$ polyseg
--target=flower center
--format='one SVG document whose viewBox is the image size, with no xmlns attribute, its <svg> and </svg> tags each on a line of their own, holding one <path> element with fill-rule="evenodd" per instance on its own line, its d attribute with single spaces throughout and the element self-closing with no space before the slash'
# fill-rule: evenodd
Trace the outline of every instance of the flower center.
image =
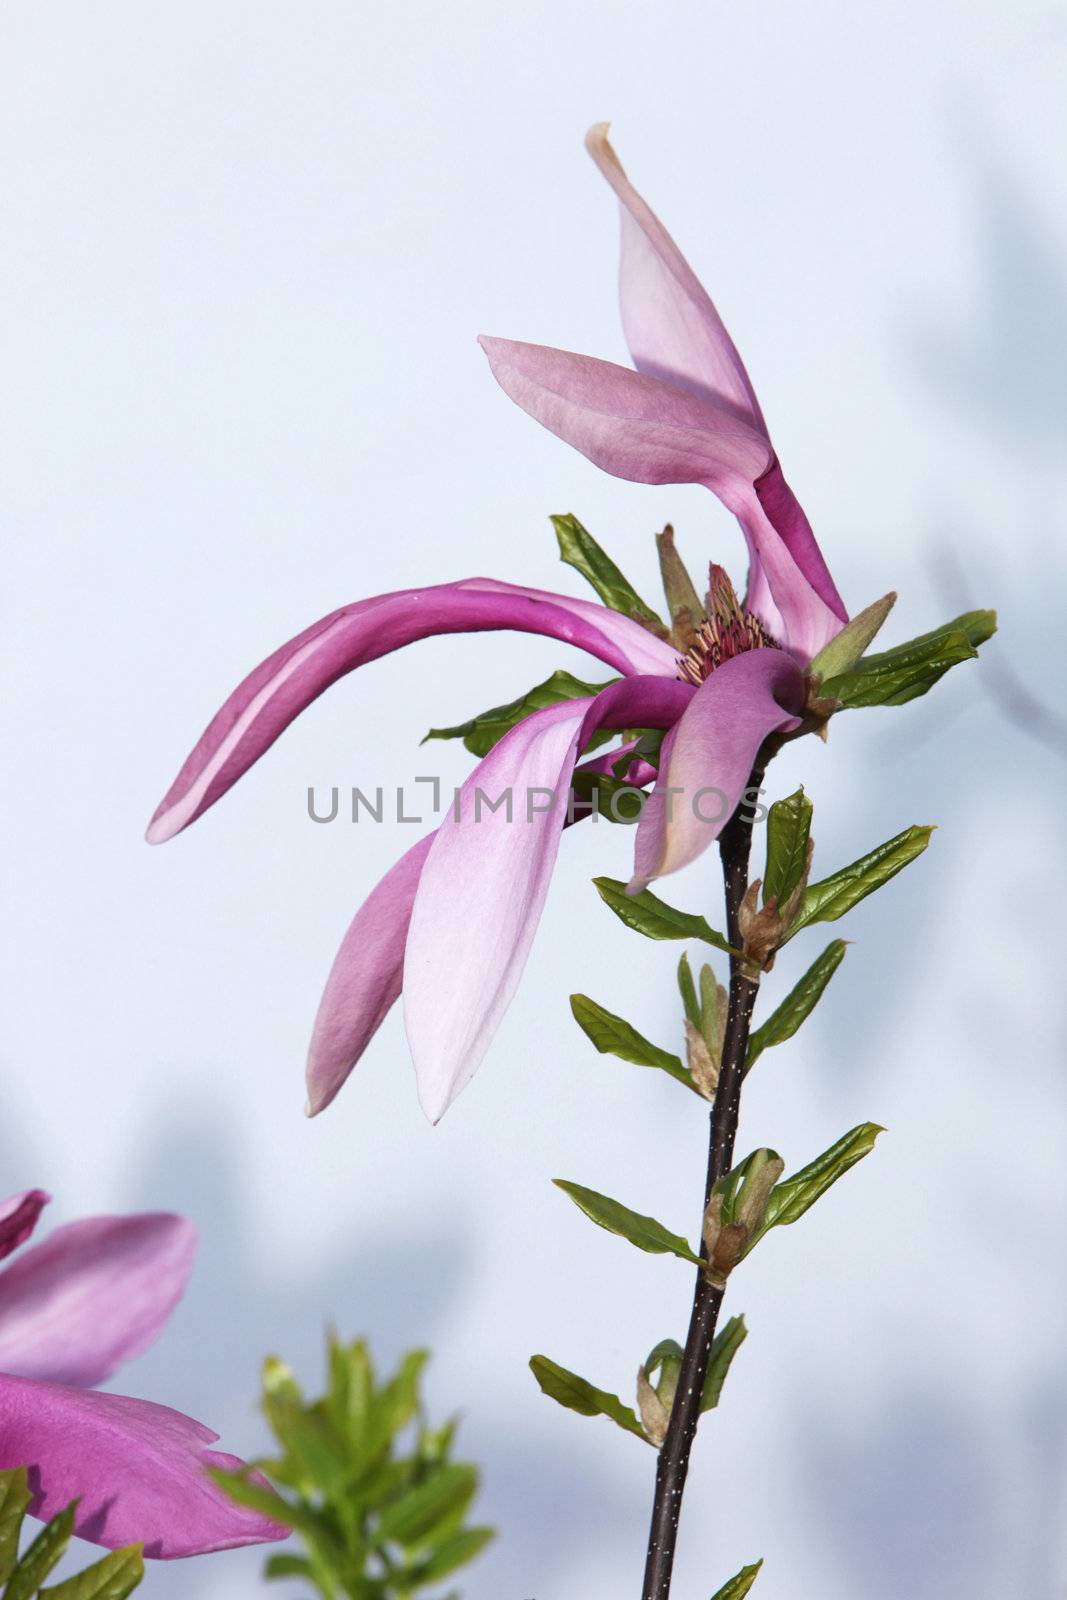
<svg viewBox="0 0 1067 1600">
<path fill-rule="evenodd" d="M 756 617 L 742 605 L 725 570 L 713 563 L 710 568 L 710 585 L 706 598 L 707 614 L 697 626 L 690 646 L 678 662 L 678 677 L 698 687 L 725 661 L 745 652 L 761 648 L 781 648 Z"/>
</svg>

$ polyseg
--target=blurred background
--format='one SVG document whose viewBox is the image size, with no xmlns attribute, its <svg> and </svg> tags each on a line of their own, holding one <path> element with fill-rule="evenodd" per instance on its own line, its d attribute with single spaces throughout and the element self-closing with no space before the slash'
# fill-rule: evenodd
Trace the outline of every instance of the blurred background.
<svg viewBox="0 0 1067 1600">
<path fill-rule="evenodd" d="M 481 573 L 578 593 L 580 580 L 557 564 L 548 513 L 575 511 L 654 600 L 653 531 L 672 518 L 687 559 L 744 568 L 730 518 L 702 490 L 641 488 L 610 480 L 524 417 L 495 387 L 474 339 L 482 330 L 625 360 L 615 301 L 616 205 L 580 147 L 588 123 L 610 117 L 619 153 L 714 295 L 751 371 L 783 461 L 851 607 L 898 588 L 891 643 L 977 604 L 1000 607 L 999 640 L 911 708 L 850 714 L 772 769 L 771 798 L 806 782 L 825 871 L 914 822 L 940 825 L 927 856 L 837 929 L 855 943 L 803 1035 L 763 1059 L 746 1095 L 741 1147 L 773 1142 L 795 1167 L 867 1117 L 889 1128 L 876 1153 L 795 1229 L 768 1240 L 729 1295 L 751 1332 L 697 1448 L 676 1580 L 677 1600 L 699 1600 L 761 1554 L 766 1600 L 1064 1595 L 1063 781 L 1064 433 L 1067 216 L 1050 154 L 1061 137 L 1067 13 L 1046 3 L 762 3 L 358 5 L 188 0 L 184 6 L 9 0 L 0 14 L 5 702 L 2 1192 L 41 1183 L 56 1193 L 52 1222 L 107 1209 L 177 1208 L 201 1227 L 199 1269 L 165 1337 L 115 1384 L 196 1414 L 247 1455 L 265 1443 L 255 1406 L 260 1356 L 274 1350 L 317 1381 L 324 1324 L 370 1336 L 383 1360 L 428 1340 L 434 1413 L 463 1409 L 463 1449 L 485 1466 L 483 1511 L 502 1536 L 462 1586 L 469 1600 L 612 1600 L 639 1590 L 654 1459 L 604 1422 L 576 1419 L 539 1395 L 525 1362 L 537 1350 L 626 1395 L 650 1345 L 685 1330 L 690 1273 L 594 1231 L 548 1180 L 566 1175 L 690 1228 L 704 1161 L 704 1118 L 666 1079 L 597 1056 L 570 1019 L 566 995 L 580 989 L 677 1048 L 676 950 L 625 934 L 589 887 L 595 872 L 625 875 L 631 834 L 601 824 L 569 835 L 525 981 L 479 1077 L 436 1130 L 419 1113 L 398 1012 L 328 1113 L 305 1121 L 301 1065 L 318 994 L 350 914 L 417 829 L 308 821 L 306 790 L 462 776 L 466 754 L 419 737 L 518 693 L 559 666 L 596 677 L 585 658 L 547 641 L 498 635 L 423 643 L 334 687 L 195 829 L 157 851 L 141 842 L 146 820 L 217 703 L 266 652 L 330 608 L 384 589 Z M 258 1551 L 152 1568 L 146 1595 L 241 1600 L 258 1592 Z M 718 909 L 710 859 L 669 889 L 677 903 Z M 822 947 L 813 932 L 770 979 L 773 995 Z"/>
</svg>

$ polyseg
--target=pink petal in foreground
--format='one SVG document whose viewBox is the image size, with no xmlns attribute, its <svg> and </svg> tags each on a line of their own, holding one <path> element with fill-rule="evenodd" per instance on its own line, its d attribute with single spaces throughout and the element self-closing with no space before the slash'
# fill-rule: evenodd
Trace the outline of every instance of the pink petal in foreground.
<svg viewBox="0 0 1067 1600">
<path fill-rule="evenodd" d="M 395 592 L 339 609 L 294 637 L 258 666 L 229 697 L 197 743 L 153 817 L 146 834 L 150 844 L 168 840 L 208 809 L 269 747 L 294 718 L 341 676 L 412 642 L 433 635 L 510 629 L 553 637 L 582 648 L 623 673 L 674 670 L 671 649 L 630 619 L 593 603 L 474 578 L 460 583 Z"/>
<path fill-rule="evenodd" d="M 463 787 L 459 802 L 439 828 L 422 873 L 411 918 L 403 981 L 405 1024 L 417 1075 L 420 1102 L 429 1119 L 436 1123 L 475 1072 L 516 988 L 540 918 L 565 821 L 571 773 L 578 754 L 597 727 L 670 727 L 695 693 L 685 684 L 666 678 L 633 678 L 611 685 L 594 699 L 571 701 L 533 714 L 514 727 L 487 755 Z"/>
<path fill-rule="evenodd" d="M 691 863 L 714 841 L 743 796 L 759 747 L 772 731 L 793 731 L 799 724 L 804 698 L 804 678 L 795 661 L 784 651 L 760 648 L 724 662 L 696 691 L 686 711 L 664 741 L 659 779 L 638 823 L 634 874 L 627 892 L 637 895 L 654 879 Z"/>
<path fill-rule="evenodd" d="M 306 1076 L 309 1115 L 315 1115 L 331 1103 L 401 992 L 404 957 L 410 919 L 421 872 L 436 834 L 430 834 L 408 850 L 383 878 L 357 912 L 338 950 L 318 1010 L 309 1049 Z"/>
<path fill-rule="evenodd" d="M 745 366 L 711 300 L 665 228 L 628 179 L 607 137 L 608 123 L 595 125 L 587 136 L 586 147 L 620 201 L 621 227 L 620 299 L 624 330 L 635 365 L 640 372 L 664 379 L 727 408 L 766 437 L 766 427 Z"/>
<path fill-rule="evenodd" d="M 0 1203 L 0 1260 L 5 1259 L 33 1233 L 44 1206 L 49 1203 L 51 1196 L 38 1188 L 15 1195 Z"/>
<path fill-rule="evenodd" d="M 405 950 L 412 909 L 421 872 L 435 835 L 431 834 L 417 843 L 391 868 L 358 910 L 338 950 L 318 1009 L 308 1056 L 306 1075 L 308 1115 L 316 1115 L 333 1101 L 401 992 Z M 615 763 L 636 741 L 598 754 L 575 770 L 610 775 Z M 643 787 L 655 779 L 655 768 L 640 760 L 631 767 L 626 780 L 632 787 Z M 575 807 L 575 821 L 591 815 L 585 807 Z"/>
<path fill-rule="evenodd" d="M 192 1224 L 176 1215 L 150 1213 L 130 1216 L 87 1218 L 56 1229 L 45 1241 L 26 1250 L 0 1274 L 0 1372 L 88 1387 L 107 1379 L 121 1362 L 146 1350 L 160 1332 L 184 1289 L 192 1264 L 197 1238 Z"/>
<path fill-rule="evenodd" d="M 170 1408 L 127 1397 L 0 1375 L 0 1469 L 28 1465 L 33 1515 L 48 1520 L 76 1497 L 80 1499 L 74 1528 L 80 1537 L 111 1548 L 143 1540 L 147 1557 L 170 1559 L 286 1538 L 289 1530 L 258 1514 L 235 1505 L 207 1475 L 207 1467 L 234 1468 L 242 1464 L 235 1457 L 208 1449 L 219 1437 L 207 1427 Z"/>
</svg>

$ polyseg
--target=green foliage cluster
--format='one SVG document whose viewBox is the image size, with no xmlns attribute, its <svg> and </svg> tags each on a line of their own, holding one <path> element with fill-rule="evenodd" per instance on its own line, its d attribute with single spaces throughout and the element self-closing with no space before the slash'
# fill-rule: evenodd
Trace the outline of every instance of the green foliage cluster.
<svg viewBox="0 0 1067 1600">
<path fill-rule="evenodd" d="M 139 1543 L 110 1552 L 85 1569 L 53 1585 L 45 1587 L 45 1581 L 64 1555 L 73 1536 L 77 1499 L 48 1521 L 19 1555 L 23 1523 L 31 1501 L 26 1467 L 0 1471 L 0 1580 L 2 1600 L 114 1600 L 124 1600 L 139 1584 L 144 1574 L 142 1547 Z"/>
<path fill-rule="evenodd" d="M 290 1368 L 275 1358 L 264 1366 L 262 1407 L 278 1445 L 278 1453 L 245 1471 L 216 1471 L 213 1475 L 237 1501 L 290 1526 L 304 1547 L 303 1553 L 280 1551 L 267 1558 L 267 1578 L 302 1578 L 326 1600 L 405 1600 L 437 1587 L 480 1553 L 494 1536 L 492 1528 L 468 1525 L 467 1516 L 480 1484 L 476 1468 L 453 1458 L 456 1420 L 432 1429 L 424 1419 L 418 1391 L 428 1352 L 411 1351 L 388 1380 L 378 1380 L 367 1345 L 362 1340 L 346 1345 L 331 1336 L 328 1346 L 328 1386 L 324 1397 L 307 1400 Z"/>
</svg>

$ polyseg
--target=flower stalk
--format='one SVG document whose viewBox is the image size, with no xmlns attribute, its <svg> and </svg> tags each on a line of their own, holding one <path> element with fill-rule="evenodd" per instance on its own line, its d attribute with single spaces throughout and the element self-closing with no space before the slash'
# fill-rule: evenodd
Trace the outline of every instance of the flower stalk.
<svg viewBox="0 0 1067 1600">
<path fill-rule="evenodd" d="M 670 1593 L 680 1516 L 691 1452 L 701 1412 L 701 1399 L 726 1284 L 713 1281 L 705 1264 L 696 1273 L 693 1306 L 670 1420 L 658 1459 L 642 1600 L 666 1600 Z M 758 979 L 746 975 L 742 960 L 732 956 L 721 1069 L 710 1116 L 709 1154 L 702 1210 L 705 1215 L 716 1184 L 730 1170 L 739 1117 L 741 1093 L 753 1013 L 759 989 Z M 719 850 L 723 875 L 728 939 L 736 948 L 743 944 L 740 927 L 741 908 L 747 888 L 754 812 L 741 805 L 720 833 Z M 750 778 L 749 791 L 758 790 L 764 773 L 759 764 Z M 707 1240 L 702 1229 L 700 1257 L 710 1265 Z"/>
</svg>

